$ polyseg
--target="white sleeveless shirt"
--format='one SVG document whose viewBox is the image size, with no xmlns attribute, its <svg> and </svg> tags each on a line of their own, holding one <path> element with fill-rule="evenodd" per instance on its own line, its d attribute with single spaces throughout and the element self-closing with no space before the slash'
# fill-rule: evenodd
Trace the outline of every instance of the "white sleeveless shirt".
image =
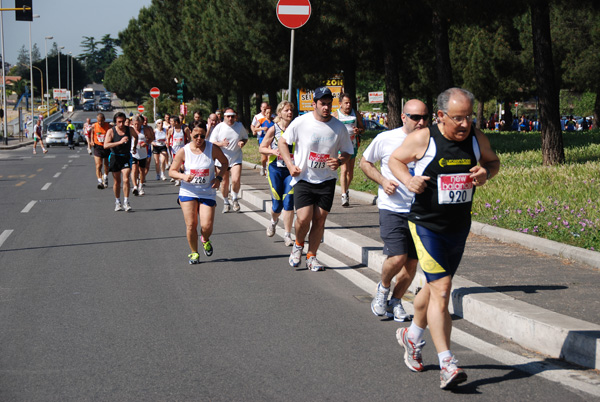
<svg viewBox="0 0 600 402">
<path fill-rule="evenodd" d="M 216 200 L 216 189 L 210 187 L 215 177 L 214 161 L 212 155 L 213 144 L 207 141 L 203 154 L 196 154 L 192 152 L 190 143 L 184 146 L 185 157 L 184 170 L 184 174 L 191 174 L 194 176 L 191 182 L 182 180 L 179 195 L 183 196 Z"/>
</svg>

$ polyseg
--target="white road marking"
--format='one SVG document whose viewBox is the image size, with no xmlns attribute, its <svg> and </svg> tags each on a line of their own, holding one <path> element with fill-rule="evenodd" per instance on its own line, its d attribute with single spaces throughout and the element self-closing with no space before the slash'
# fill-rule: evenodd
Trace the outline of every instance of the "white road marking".
<svg viewBox="0 0 600 402">
<path fill-rule="evenodd" d="M 502 364 L 551 381 L 576 390 L 582 391 L 600 398 L 600 388 L 596 380 L 586 377 L 578 370 L 570 370 L 548 362 L 542 359 L 530 358 L 513 353 L 475 337 L 457 328 L 453 328 L 451 337 L 452 341 Z M 377 283 L 353 269 L 348 268 L 344 263 L 320 251 L 319 260 L 329 267 L 336 267 L 335 272 L 345 278 L 370 295 L 375 296 Z M 271 220 L 253 211 L 241 203 L 241 209 L 245 215 L 267 228 Z M 405 301 L 403 305 L 408 314 L 414 314 L 414 309 L 412 303 Z M 283 238 L 284 230 L 277 226 L 277 234 Z"/>
<path fill-rule="evenodd" d="M 56 155 L 47 155 L 45 156 L 43 157 L 45 158 L 56 158 Z"/>
<path fill-rule="evenodd" d="M 0 248 L 3 244 L 13 232 L 13 230 L 4 230 L 0 235 Z"/>
<path fill-rule="evenodd" d="M 61 173 L 63 172 L 59 172 L 57 173 L 52 177 L 57 178 L 61 175 Z"/>
<path fill-rule="evenodd" d="M 37 202 L 36 200 L 32 200 L 34 201 L 30 201 L 21 212 L 22 213 L 28 213 L 33 207 Z"/>
<path fill-rule="evenodd" d="M 47 183 L 40 189 L 43 191 L 47 190 L 51 185 L 53 183 Z"/>
</svg>

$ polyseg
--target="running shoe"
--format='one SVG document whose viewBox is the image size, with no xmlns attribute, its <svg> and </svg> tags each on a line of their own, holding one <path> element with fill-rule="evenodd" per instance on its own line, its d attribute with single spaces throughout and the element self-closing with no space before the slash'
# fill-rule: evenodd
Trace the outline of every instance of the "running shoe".
<svg viewBox="0 0 600 402">
<path fill-rule="evenodd" d="M 108 178 L 105 178 L 104 181 L 104 188 L 108 188 Z"/>
<path fill-rule="evenodd" d="M 174 178 L 170 178 L 170 182 L 174 182 L 176 180 Z"/>
<path fill-rule="evenodd" d="M 48 151 L 49 150 L 45 149 L 43 151 L 44 154 L 48 153 Z"/>
<path fill-rule="evenodd" d="M 140 196 L 146 195 L 145 194 L 145 190 L 142 188 L 144 187 L 140 188 L 138 192 Z"/>
<path fill-rule="evenodd" d="M 211 243 L 210 240 L 205 241 L 203 237 L 201 235 L 201 240 L 204 250 L 204 254 L 208 257 L 212 256 L 213 252 L 213 248 Z"/>
<path fill-rule="evenodd" d="M 458 360 L 453 356 L 443 359 L 442 363 L 442 367 L 440 373 L 440 389 L 450 389 L 461 383 L 465 382 L 467 379 L 467 374 L 461 369 L 457 367 Z"/>
<path fill-rule="evenodd" d="M 222 211 L 223 215 L 225 213 L 227 213 L 231 211 L 231 205 L 229 204 L 224 204 L 224 206 Z"/>
<path fill-rule="evenodd" d="M 90 148 L 88 148 L 88 154 L 91 155 L 92 155 L 92 152 Z"/>
<path fill-rule="evenodd" d="M 400 345 L 405 349 L 404 358 L 405 363 L 409 369 L 416 372 L 420 372 L 424 370 L 424 367 L 422 362 L 421 351 L 425 344 L 425 340 L 415 345 L 408 337 L 408 333 L 409 329 L 407 326 L 406 328 L 399 328 L 396 333 L 396 337 Z"/>
<path fill-rule="evenodd" d="M 264 167 L 263 169 L 261 166 L 260 170 L 260 174 L 261 176 L 265 176 L 266 175 L 266 171 Z"/>
<path fill-rule="evenodd" d="M 166 180 L 166 176 L 163 174 L 165 173 L 161 174 L 160 178 L 163 182 L 164 181 Z"/>
<path fill-rule="evenodd" d="M 33 150 L 33 154 L 37 154 L 36 150 Z"/>
<path fill-rule="evenodd" d="M 115 203 L 115 209 L 116 213 L 118 211 L 123 211 L 123 208 L 120 202 L 116 202 L 118 203 Z"/>
<path fill-rule="evenodd" d="M 101 181 L 99 181 L 97 185 L 97 188 L 100 189 L 104 189 L 105 187 L 103 182 Z"/>
<path fill-rule="evenodd" d="M 139 192 L 136 186 L 135 187 L 134 185 L 133 190 L 132 192 L 134 196 L 138 196 Z"/>
<path fill-rule="evenodd" d="M 373 313 L 377 316 L 382 316 L 386 315 L 387 300 L 389 295 L 390 289 L 385 289 L 380 282 L 377 286 L 376 294 L 371 303 L 371 309 Z"/>
<path fill-rule="evenodd" d="M 158 174 L 156 174 L 156 179 L 157 181 L 161 180 L 161 176 Z"/>
<path fill-rule="evenodd" d="M 199 254 L 197 253 L 192 253 L 188 255 L 189 259 L 189 263 L 190 265 L 199 264 L 200 262 L 199 258 Z"/>
<path fill-rule="evenodd" d="M 240 205 L 237 199 L 234 199 L 232 202 L 232 207 L 234 212 L 239 212 L 240 210 Z"/>
<path fill-rule="evenodd" d="M 175 182 L 175 186 L 180 186 L 181 185 L 181 181 L 180 180 L 176 180 Z"/>
<path fill-rule="evenodd" d="M 386 316 L 393 319 L 397 322 L 401 322 L 410 321 L 410 315 L 404 310 L 401 299 L 391 298 L 388 303 L 386 310 Z"/>
<path fill-rule="evenodd" d="M 295 242 L 294 241 L 290 236 L 285 236 L 284 238 L 284 242 L 285 246 L 289 247 L 293 246 Z"/>
<path fill-rule="evenodd" d="M 271 219 L 271 221 L 269 224 L 269 225 L 266 230 L 266 235 L 269 237 L 273 237 L 276 231 L 277 222 L 273 222 Z"/>
<path fill-rule="evenodd" d="M 126 200 L 123 204 L 124 211 L 128 212 L 132 210 L 132 208 L 129 202 L 127 201 Z"/>
<path fill-rule="evenodd" d="M 292 251 L 289 258 L 289 263 L 291 267 L 298 267 L 301 261 L 303 247 L 298 245 L 294 243 Z"/>
<path fill-rule="evenodd" d="M 342 194 L 341 199 L 342 200 L 341 205 L 344 207 L 348 207 L 349 205 L 349 192 L 347 192 Z"/>
<path fill-rule="evenodd" d="M 307 259 L 306 265 L 307 269 L 314 272 L 323 271 L 325 270 L 325 266 L 317 260 L 316 256 L 311 256 L 311 257 Z"/>
</svg>

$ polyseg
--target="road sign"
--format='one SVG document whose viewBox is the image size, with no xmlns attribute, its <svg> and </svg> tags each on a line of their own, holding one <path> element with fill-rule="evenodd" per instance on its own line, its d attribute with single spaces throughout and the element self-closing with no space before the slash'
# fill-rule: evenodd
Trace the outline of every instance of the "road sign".
<svg viewBox="0 0 600 402">
<path fill-rule="evenodd" d="M 370 92 L 368 93 L 369 99 L 369 103 L 383 103 L 384 101 L 384 93 L 380 91 L 378 92 Z"/>
<path fill-rule="evenodd" d="M 143 105 L 139 105 L 137 109 L 139 113 L 143 113 L 144 111 L 145 110 Z"/>
<path fill-rule="evenodd" d="M 150 91 L 150 96 L 153 98 L 158 98 L 160 96 L 160 92 L 159 88 L 155 87 L 152 87 Z"/>
<path fill-rule="evenodd" d="M 311 13 L 311 6 L 309 0 L 279 0 L 277 4 L 276 12 L 279 20 L 284 26 L 290 29 L 296 29 L 301 27 L 309 20 Z"/>
<path fill-rule="evenodd" d="M 514 105 L 517 106 L 520 104 L 517 102 L 515 102 Z"/>
<path fill-rule="evenodd" d="M 180 107 L 180 114 L 187 115 L 187 105 L 183 104 L 181 104 Z"/>
</svg>

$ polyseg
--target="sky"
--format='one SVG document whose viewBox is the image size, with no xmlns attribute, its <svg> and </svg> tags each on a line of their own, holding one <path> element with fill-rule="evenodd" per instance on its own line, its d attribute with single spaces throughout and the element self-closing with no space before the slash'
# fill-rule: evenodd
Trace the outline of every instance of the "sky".
<svg viewBox="0 0 600 402">
<path fill-rule="evenodd" d="M 65 46 L 61 52 L 72 52 L 75 57 L 84 52 L 80 45 L 84 36 L 93 37 L 98 40 L 107 33 L 113 38 L 117 38 L 119 32 L 126 28 L 131 18 L 137 18 L 140 8 L 151 5 L 151 0 L 33 0 L 32 6 L 34 15 L 40 15 L 40 19 L 35 17 L 32 23 L 32 45 L 36 42 L 41 56 L 45 58 L 44 41 L 45 36 L 54 36 L 52 40 L 47 41 L 49 51 L 54 41 L 59 46 Z M 18 54 L 21 46 L 25 45 L 26 50 L 29 51 L 29 22 L 15 21 L 15 11 L 2 11 L 3 21 L 4 45 L 4 59 L 12 65 L 16 64 Z M 0 0 L 3 8 L 15 8 L 15 0 Z"/>
</svg>

